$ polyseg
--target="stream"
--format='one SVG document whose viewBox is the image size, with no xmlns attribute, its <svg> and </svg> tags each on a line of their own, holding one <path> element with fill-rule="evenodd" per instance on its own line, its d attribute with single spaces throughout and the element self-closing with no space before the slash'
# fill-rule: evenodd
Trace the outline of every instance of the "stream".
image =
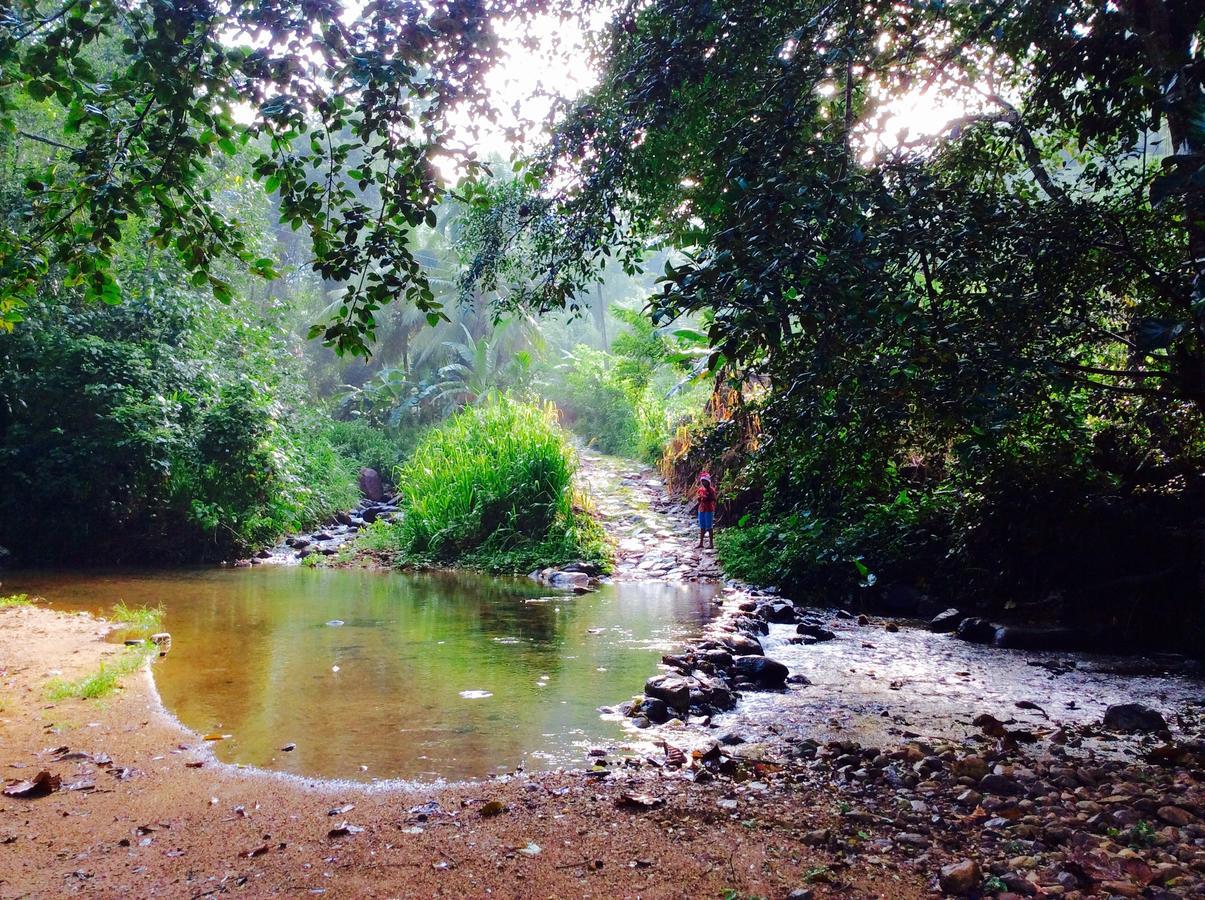
<svg viewBox="0 0 1205 900">
<path fill-rule="evenodd" d="M 211 743 L 219 760 L 302 776 L 362 780 L 455 780 L 512 771 L 586 765 L 589 747 L 625 739 L 618 720 L 601 717 L 598 709 L 636 694 L 665 652 L 697 634 L 713 614 L 714 585 L 623 582 L 578 597 L 549 591 L 526 579 L 492 578 L 465 573 L 413 574 L 265 566 L 252 569 L 209 569 L 129 572 L 9 573 L 3 590 L 45 597 L 53 609 L 107 614 L 115 603 L 165 607 L 163 628 L 172 634 L 172 651 L 152 667 L 164 707 L 197 733 L 225 736 Z"/>
</svg>

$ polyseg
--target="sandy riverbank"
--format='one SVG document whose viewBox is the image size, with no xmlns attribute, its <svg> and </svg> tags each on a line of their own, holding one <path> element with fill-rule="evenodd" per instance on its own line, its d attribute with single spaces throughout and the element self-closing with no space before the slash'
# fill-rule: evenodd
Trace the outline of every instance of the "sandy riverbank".
<svg viewBox="0 0 1205 900">
<path fill-rule="evenodd" d="M 34 608 L 0 610 L 0 703 L 0 760 L 7 783 L 29 778 L 43 769 L 61 777 L 64 788 L 37 799 L 0 798 L 0 897 L 286 895 L 381 897 L 466 896 L 579 897 L 722 897 L 726 891 L 777 898 L 804 887 L 821 896 L 912 898 L 926 893 L 923 875 L 876 864 L 846 868 L 827 850 L 803 844 L 804 834 L 826 826 L 836 813 L 823 798 L 783 777 L 744 785 L 721 779 L 695 784 L 683 772 L 616 766 L 614 774 L 562 773 L 435 788 L 387 789 L 287 779 L 216 763 L 199 735 L 185 730 L 160 708 L 149 675 L 130 675 L 121 691 L 103 700 L 48 702 L 44 686 L 56 671 L 69 678 L 89 673 L 118 648 L 103 641 L 108 626 L 96 619 Z M 630 791 L 658 798 L 665 804 L 639 812 L 621 802 Z M 506 811 L 485 816 L 486 804 L 502 804 Z M 330 836 L 344 822 L 353 827 L 343 836 Z M 332 817 L 331 809 L 353 807 Z"/>
</svg>

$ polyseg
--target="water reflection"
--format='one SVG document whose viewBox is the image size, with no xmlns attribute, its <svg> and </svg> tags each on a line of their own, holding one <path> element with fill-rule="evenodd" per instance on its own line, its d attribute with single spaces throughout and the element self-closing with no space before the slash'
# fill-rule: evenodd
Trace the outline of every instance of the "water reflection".
<svg viewBox="0 0 1205 900">
<path fill-rule="evenodd" d="M 173 653 L 156 665 L 156 680 L 166 706 L 193 730 L 233 735 L 214 748 L 220 758 L 299 774 L 347 778 L 463 778 L 521 766 L 539 768 L 582 762 L 582 745 L 621 736 L 619 726 L 600 720 L 596 709 L 636 693 L 664 651 L 700 629 L 710 615 L 714 586 L 622 583 L 582 597 L 549 596 L 524 579 L 492 579 L 464 574 L 388 575 L 368 572 L 262 568 L 253 570 L 150 573 L 17 575 L 6 578 L 5 589 L 41 594 L 57 607 L 103 611 L 117 601 L 166 606 L 165 627 L 173 633 Z"/>
</svg>

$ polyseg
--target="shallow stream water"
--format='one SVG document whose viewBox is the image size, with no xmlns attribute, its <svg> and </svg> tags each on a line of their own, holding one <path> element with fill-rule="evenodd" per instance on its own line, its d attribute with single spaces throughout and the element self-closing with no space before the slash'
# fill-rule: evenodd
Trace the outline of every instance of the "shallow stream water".
<svg viewBox="0 0 1205 900">
<path fill-rule="evenodd" d="M 401 575 L 361 571 L 260 567 L 254 569 L 108 573 L 13 573 L 4 578 L 4 591 L 40 595 L 56 609 L 107 613 L 116 602 L 165 607 L 163 628 L 173 635 L 172 651 L 153 668 L 165 707 L 196 732 L 229 735 L 212 746 L 221 760 L 306 776 L 358 779 L 461 779 L 514 770 L 584 765 L 590 744 L 623 739 L 622 726 L 601 717 L 598 708 L 630 698 L 656 670 L 661 654 L 698 633 L 713 614 L 714 585 L 620 583 L 580 596 L 551 593 L 525 579 L 500 579 L 464 574 Z"/>
</svg>

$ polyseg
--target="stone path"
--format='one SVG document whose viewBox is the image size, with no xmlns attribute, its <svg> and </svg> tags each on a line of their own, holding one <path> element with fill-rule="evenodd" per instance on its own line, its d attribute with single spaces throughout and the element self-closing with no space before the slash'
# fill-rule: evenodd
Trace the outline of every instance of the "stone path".
<svg viewBox="0 0 1205 900">
<path fill-rule="evenodd" d="M 635 461 L 602 455 L 589 450 L 579 449 L 579 484 L 592 499 L 602 524 L 617 545 L 614 578 L 618 580 L 656 580 L 678 582 L 722 580 L 723 576 L 713 550 L 698 549 L 698 533 L 689 505 L 666 498 L 663 482 L 656 470 Z"/>
</svg>

